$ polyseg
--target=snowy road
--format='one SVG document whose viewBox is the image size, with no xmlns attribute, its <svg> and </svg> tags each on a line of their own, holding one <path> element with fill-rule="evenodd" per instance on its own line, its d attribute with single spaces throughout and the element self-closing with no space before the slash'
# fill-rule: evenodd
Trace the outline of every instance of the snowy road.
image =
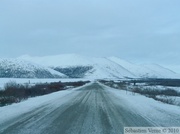
<svg viewBox="0 0 180 134">
<path fill-rule="evenodd" d="M 123 127 L 132 126 L 154 126 L 155 124 L 147 118 L 145 118 L 140 114 L 139 114 L 134 110 L 128 107 L 127 108 L 126 100 L 122 98 L 116 96 L 101 85 L 97 83 L 92 84 L 74 91 L 72 93 L 44 104 L 44 105 L 17 117 L 3 123 L 0 127 L 0 133 L 5 134 L 119 134 L 123 133 Z"/>
</svg>

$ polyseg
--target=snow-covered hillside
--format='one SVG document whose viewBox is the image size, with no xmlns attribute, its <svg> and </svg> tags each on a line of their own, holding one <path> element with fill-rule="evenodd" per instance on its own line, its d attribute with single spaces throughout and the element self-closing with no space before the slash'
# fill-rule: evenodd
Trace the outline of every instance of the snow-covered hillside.
<svg viewBox="0 0 180 134">
<path fill-rule="evenodd" d="M 115 63 L 105 58 L 92 58 L 88 61 L 91 61 L 91 65 L 93 66 L 93 70 L 92 73 L 87 72 L 86 77 L 91 78 L 119 78 L 127 78 L 125 77 L 135 78 L 136 76 L 128 70 L 127 69 L 122 67 L 122 66 Z"/>
<path fill-rule="evenodd" d="M 52 69 L 45 67 L 42 66 L 35 63 L 30 62 L 18 59 L 0 59 L 0 77 L 3 78 L 63 78 L 68 77 L 63 74 Z"/>
<path fill-rule="evenodd" d="M 95 58 L 82 56 L 74 54 L 66 54 L 62 55 L 52 56 L 46 57 L 35 57 L 25 56 L 19 57 L 22 59 L 35 62 L 52 68 L 56 70 L 69 76 L 69 77 L 73 77 L 78 78 L 76 77 L 93 78 L 97 79 L 106 78 L 122 78 L 129 77 L 133 78 L 136 77 L 136 76 L 132 74 L 132 73 L 121 66 L 105 58 Z"/>
<path fill-rule="evenodd" d="M 139 77 L 148 78 L 180 78 L 180 75 L 174 72 L 169 69 L 163 67 L 157 64 L 149 64 L 139 65 L 131 63 L 116 57 L 108 57 L 108 59 L 122 66 L 128 70 L 129 70 L 135 75 Z"/>
<path fill-rule="evenodd" d="M 20 57 L 19 58 L 19 59 L 23 59 L 28 61 L 35 62 L 38 64 L 45 66 L 57 67 L 59 66 L 63 68 L 73 66 L 86 66 L 91 65 L 91 63 L 87 58 L 87 57 L 75 54 L 64 54 L 60 55 L 47 56 L 41 57 L 32 57 L 28 55 L 24 55 Z"/>
<path fill-rule="evenodd" d="M 97 79 L 102 78 L 154 78 L 180 78 L 180 75 L 170 70 L 160 66 L 152 64 L 153 65 L 139 65 L 131 63 L 116 57 L 112 57 L 98 58 L 83 56 L 75 54 L 65 54 L 61 55 L 52 56 L 38 57 L 33 57 L 26 55 L 18 58 L 22 59 L 46 66 L 46 67 L 50 67 L 55 70 L 64 74 L 65 74 L 70 77 L 77 78 L 93 78 Z"/>
<path fill-rule="evenodd" d="M 148 69 L 153 71 L 154 72 L 158 74 L 160 74 L 164 77 L 173 78 L 180 78 L 178 74 L 177 74 L 173 71 L 164 67 L 161 66 L 157 64 L 144 64 L 146 65 L 142 65 L 147 68 L 148 68 Z"/>
</svg>

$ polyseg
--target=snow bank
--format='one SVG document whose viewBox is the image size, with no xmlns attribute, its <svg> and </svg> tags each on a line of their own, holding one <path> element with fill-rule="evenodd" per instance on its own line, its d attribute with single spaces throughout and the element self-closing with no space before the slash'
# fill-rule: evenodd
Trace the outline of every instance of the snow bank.
<svg viewBox="0 0 180 134">
<path fill-rule="evenodd" d="M 115 97 L 120 98 L 125 101 L 125 103 L 124 105 L 136 113 L 139 114 L 149 121 L 151 122 L 156 126 L 171 126 L 169 125 L 173 126 L 171 127 L 180 126 L 180 117 L 179 115 L 180 111 L 180 107 L 172 105 L 161 103 L 163 102 L 155 101 L 154 99 L 146 97 L 142 95 L 138 94 L 133 95 L 132 92 L 127 92 L 123 90 L 114 89 L 103 85 L 108 91 L 108 92 L 112 93 Z M 120 103 L 118 98 L 117 100 L 117 104 Z"/>
</svg>

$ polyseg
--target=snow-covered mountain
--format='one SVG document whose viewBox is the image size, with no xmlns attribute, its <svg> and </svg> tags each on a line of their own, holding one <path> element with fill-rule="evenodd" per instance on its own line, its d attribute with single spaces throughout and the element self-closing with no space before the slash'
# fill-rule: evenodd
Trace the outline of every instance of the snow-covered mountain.
<svg viewBox="0 0 180 134">
<path fill-rule="evenodd" d="M 129 77 L 133 78 L 136 77 L 136 76 L 132 74 L 132 73 L 121 66 L 105 58 L 95 58 L 82 56 L 75 54 L 66 54 L 62 55 L 41 57 L 37 57 L 23 56 L 19 58 L 30 61 L 33 61 L 42 65 L 50 67 L 57 71 L 58 71 L 67 75 L 70 77 L 75 77 L 94 78 L 98 79 L 103 78 L 122 78 Z"/>
<path fill-rule="evenodd" d="M 42 66 L 35 63 L 30 62 L 18 59 L 0 59 L 0 78 L 63 78 L 67 77 L 67 76 L 61 73 L 49 68 L 45 67 Z"/>
<path fill-rule="evenodd" d="M 86 66 L 91 65 L 91 63 L 88 59 L 88 57 L 83 56 L 75 54 L 63 54 L 59 55 L 48 56 L 40 57 L 32 57 L 28 55 L 24 55 L 18 58 L 20 59 L 27 60 L 27 61 L 36 62 L 38 64 L 45 66 L 50 66 L 55 67 L 60 66 L 64 68 L 64 67 L 75 66 Z"/>
<path fill-rule="evenodd" d="M 104 78 L 152 78 L 180 78 L 180 75 L 170 70 L 158 65 L 153 64 L 151 65 L 139 65 L 131 63 L 116 57 L 110 57 L 100 58 L 88 57 L 75 54 L 65 54 L 61 55 L 52 56 L 38 57 L 32 57 L 27 55 L 19 57 L 19 59 L 27 60 L 28 61 L 35 62 L 38 64 L 43 65 L 47 67 L 51 67 L 51 68 L 68 76 L 74 78 L 93 78 L 97 79 Z"/>
<path fill-rule="evenodd" d="M 129 70 L 134 74 L 139 77 L 148 78 L 180 78 L 180 75 L 176 73 L 169 69 L 163 67 L 157 64 L 149 64 L 139 65 L 132 63 L 126 61 L 116 57 L 109 57 L 108 59 L 122 66 L 128 70 Z"/>
</svg>

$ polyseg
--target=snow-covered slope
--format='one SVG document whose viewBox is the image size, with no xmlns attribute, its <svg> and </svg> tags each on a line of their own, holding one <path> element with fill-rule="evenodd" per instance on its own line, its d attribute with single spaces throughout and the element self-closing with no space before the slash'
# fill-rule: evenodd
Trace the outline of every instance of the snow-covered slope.
<svg viewBox="0 0 180 134">
<path fill-rule="evenodd" d="M 128 70 L 129 70 L 134 74 L 139 77 L 148 78 L 180 78 L 180 75 L 168 69 L 156 64 L 140 65 L 134 64 L 121 59 L 116 57 L 109 57 L 108 59 L 120 65 L 121 65 Z"/>
<path fill-rule="evenodd" d="M 111 61 L 106 58 L 91 58 L 90 60 L 93 67 L 94 72 L 92 73 L 90 73 L 86 74 L 86 77 L 91 78 L 91 77 L 100 78 L 123 78 L 128 77 L 132 78 L 136 77 L 136 76 L 125 68 L 124 68 L 121 66 Z"/>
<path fill-rule="evenodd" d="M 63 74 L 52 69 L 45 67 L 42 66 L 35 63 L 30 62 L 18 59 L 0 59 L 0 77 L 3 78 L 61 78 L 68 77 Z"/>
<path fill-rule="evenodd" d="M 179 75 L 171 70 L 161 66 L 157 64 L 144 64 L 146 65 L 142 65 L 147 68 L 148 68 L 148 69 L 153 71 L 154 73 L 162 75 L 163 77 L 170 78 L 180 78 L 180 75 Z"/>
<path fill-rule="evenodd" d="M 102 78 L 127 78 L 125 77 L 134 78 L 180 78 L 180 75 L 177 74 L 170 70 L 165 68 L 158 65 L 139 65 L 131 63 L 116 57 L 100 58 L 96 58 L 83 56 L 75 54 L 65 54 L 61 55 L 51 56 L 39 57 L 35 57 L 27 56 L 29 55 L 18 57 L 22 59 L 29 61 L 35 62 L 42 65 L 53 68 L 55 70 L 67 75 L 68 76 L 78 78 L 76 77 L 83 78 L 97 78 L 95 79 Z"/>
<path fill-rule="evenodd" d="M 19 58 L 19 59 L 23 59 L 28 61 L 35 62 L 38 64 L 46 66 L 57 67 L 59 66 L 65 68 L 65 67 L 74 66 L 87 66 L 91 64 L 87 59 L 87 57 L 82 56 L 75 54 L 63 54 L 61 55 L 46 56 L 42 57 L 32 57 L 28 55 L 24 55 L 20 57 Z"/>
<path fill-rule="evenodd" d="M 77 77 L 94 78 L 98 79 L 101 78 L 122 78 L 129 77 L 133 78 L 136 76 L 132 74 L 132 73 L 121 66 L 105 58 L 95 58 L 82 56 L 74 54 L 64 54 L 66 55 L 62 55 L 43 57 L 38 57 L 22 56 L 19 58 L 23 59 L 36 62 L 36 63 L 45 65 L 65 74 L 71 77 L 73 76 Z"/>
</svg>

